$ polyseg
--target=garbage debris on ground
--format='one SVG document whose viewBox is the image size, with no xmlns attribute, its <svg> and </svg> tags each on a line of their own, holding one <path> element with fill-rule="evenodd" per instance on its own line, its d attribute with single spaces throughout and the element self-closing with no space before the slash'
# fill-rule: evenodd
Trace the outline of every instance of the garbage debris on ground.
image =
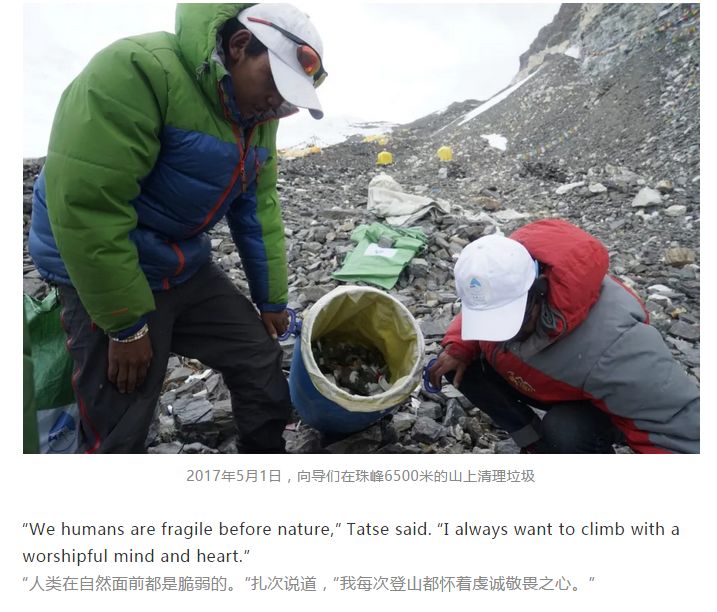
<svg viewBox="0 0 717 612">
<path fill-rule="evenodd" d="M 61 322 L 61 304 L 58 290 L 53 288 L 44 299 L 39 300 L 27 295 L 23 295 L 23 305 L 27 326 L 28 339 L 31 347 L 31 361 L 33 369 L 36 429 L 38 437 L 38 449 L 40 453 L 75 453 L 79 443 L 79 406 L 75 399 L 72 383 L 73 362 L 67 347 L 67 338 Z M 28 419 L 34 417 L 28 414 Z"/>
<path fill-rule="evenodd" d="M 371 396 L 383 393 L 391 388 L 389 367 L 380 351 L 375 348 L 362 346 L 327 336 L 312 342 L 312 350 L 316 362 L 319 366 L 322 373 L 334 384 L 355 395 Z"/>
<path fill-rule="evenodd" d="M 279 157 L 283 159 L 294 159 L 303 157 L 314 154 L 321 153 L 322 149 L 315 145 L 303 148 L 294 148 L 282 149 L 278 151 Z"/>
<path fill-rule="evenodd" d="M 368 135 L 363 138 L 362 142 L 367 143 L 375 143 L 381 146 L 386 146 L 391 138 L 386 134 L 371 134 L 373 135 Z"/>
<path fill-rule="evenodd" d="M 450 203 L 442 199 L 410 194 L 404 192 L 400 184 L 387 174 L 382 173 L 372 179 L 369 184 L 367 210 L 373 212 L 378 216 L 384 218 L 389 225 L 396 226 L 401 226 L 413 224 L 434 208 L 447 215 L 451 209 Z"/>
</svg>

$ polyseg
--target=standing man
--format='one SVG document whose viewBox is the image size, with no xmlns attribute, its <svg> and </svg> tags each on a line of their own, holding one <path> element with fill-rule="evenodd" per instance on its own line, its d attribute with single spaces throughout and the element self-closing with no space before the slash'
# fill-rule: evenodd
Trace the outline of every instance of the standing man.
<svg viewBox="0 0 717 612">
<path fill-rule="evenodd" d="M 646 308 L 633 292 L 608 274 L 608 252 L 598 240 L 564 220 L 550 219 L 527 224 L 508 237 L 489 234 L 464 247 L 455 265 L 455 283 L 463 308 L 451 324 L 442 343 L 444 349 L 429 373 L 432 384 L 439 388 L 441 377 L 447 373 L 455 386 L 500 427 L 506 430 L 525 452 L 552 453 L 613 453 L 613 444 L 624 442 L 639 453 L 699 453 L 699 389 L 672 356 L 658 331 L 649 325 Z M 546 411 L 542 421 L 530 406 Z"/>
<path fill-rule="evenodd" d="M 99 52 L 63 94 L 54 121 L 46 163 L 35 185 L 29 248 L 35 264 L 45 279 L 59 285 L 69 349 L 75 362 L 74 384 L 82 421 L 82 450 L 88 452 L 143 452 L 171 352 L 194 358 L 221 372 L 230 391 L 241 452 L 284 452 L 283 431 L 291 410 L 288 386 L 281 370 L 281 350 L 275 338 L 287 328 L 287 273 L 283 225 L 276 186 L 277 170 L 276 135 L 279 119 L 306 107 L 317 120 L 323 116 L 315 90 L 327 75 L 322 63 L 323 44 L 308 16 L 287 4 L 179 4 L 176 11 L 176 34 L 159 32 L 122 39 Z M 249 282 L 253 305 L 212 261 L 208 231 L 226 215 Z"/>
</svg>

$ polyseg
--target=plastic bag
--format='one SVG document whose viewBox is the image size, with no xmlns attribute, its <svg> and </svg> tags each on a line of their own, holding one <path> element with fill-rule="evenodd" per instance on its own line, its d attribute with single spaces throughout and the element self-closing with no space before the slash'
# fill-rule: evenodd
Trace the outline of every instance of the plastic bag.
<svg viewBox="0 0 717 612">
<path fill-rule="evenodd" d="M 39 301 L 27 295 L 23 296 L 25 316 L 29 333 L 39 444 L 39 452 L 44 453 L 73 453 L 77 451 L 80 422 L 79 411 L 72 387 L 72 377 L 73 363 L 66 346 L 67 337 L 62 327 L 60 318 L 61 308 L 57 291 L 54 288 L 44 300 Z"/>
<path fill-rule="evenodd" d="M 351 239 L 358 244 L 355 249 L 347 255 L 341 269 L 333 273 L 332 278 L 353 283 L 361 281 L 373 284 L 388 290 L 396 284 L 402 270 L 425 245 L 429 241 L 421 228 L 391 228 L 378 223 L 368 225 L 361 225 L 354 230 Z M 379 246 L 382 239 L 387 240 L 388 247 Z"/>
</svg>

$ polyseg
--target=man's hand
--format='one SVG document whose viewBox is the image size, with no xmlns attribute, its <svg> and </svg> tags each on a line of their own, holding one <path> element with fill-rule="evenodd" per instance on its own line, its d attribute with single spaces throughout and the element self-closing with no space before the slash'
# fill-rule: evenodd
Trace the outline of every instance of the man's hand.
<svg viewBox="0 0 717 612">
<path fill-rule="evenodd" d="M 437 360 L 429 370 L 429 379 L 433 387 L 440 389 L 442 385 L 441 380 L 444 375 L 449 372 L 455 371 L 453 382 L 454 387 L 459 388 L 469 363 L 444 351 L 438 356 Z"/>
<path fill-rule="evenodd" d="M 122 343 L 109 339 L 108 358 L 108 379 L 117 386 L 120 393 L 132 393 L 141 386 L 145 379 L 153 356 L 152 348 L 149 333 L 134 342 Z"/>
<path fill-rule="evenodd" d="M 288 312 L 286 310 L 279 312 L 262 312 L 261 317 L 266 330 L 273 339 L 277 339 L 280 335 L 284 334 L 288 327 L 289 323 L 289 317 Z"/>
</svg>

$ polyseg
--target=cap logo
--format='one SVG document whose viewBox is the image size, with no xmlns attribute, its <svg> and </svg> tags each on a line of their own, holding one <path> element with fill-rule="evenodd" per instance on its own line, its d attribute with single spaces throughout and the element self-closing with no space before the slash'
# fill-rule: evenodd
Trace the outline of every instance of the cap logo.
<svg viewBox="0 0 717 612">
<path fill-rule="evenodd" d="M 482 284 L 477 278 L 473 277 L 470 281 L 466 298 L 467 305 L 471 308 L 479 308 L 484 306 L 488 303 L 490 298 L 488 285 L 485 280 Z"/>
</svg>

